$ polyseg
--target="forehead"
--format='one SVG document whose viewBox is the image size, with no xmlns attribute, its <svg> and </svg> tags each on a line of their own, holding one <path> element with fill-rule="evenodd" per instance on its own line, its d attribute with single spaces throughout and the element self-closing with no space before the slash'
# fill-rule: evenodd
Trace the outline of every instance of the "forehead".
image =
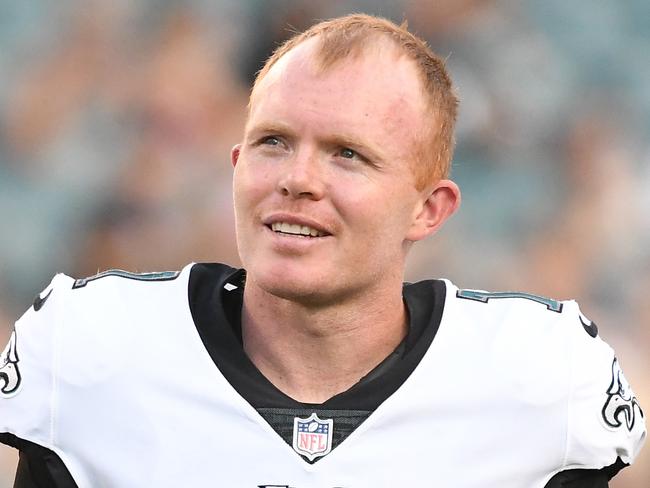
<svg viewBox="0 0 650 488">
<path fill-rule="evenodd" d="M 424 122 L 425 104 L 420 80 L 414 62 L 398 54 L 397 49 L 384 42 L 366 49 L 357 56 L 350 56 L 323 70 L 316 61 L 318 40 L 310 39 L 297 46 L 277 61 L 262 80 L 260 80 L 251 96 L 249 123 L 254 123 L 261 118 L 274 117 L 289 117 L 298 114 L 305 119 L 322 117 L 321 123 L 328 122 L 327 126 L 335 126 L 338 130 L 362 128 L 366 132 L 382 137 L 393 135 L 411 140 Z"/>
</svg>

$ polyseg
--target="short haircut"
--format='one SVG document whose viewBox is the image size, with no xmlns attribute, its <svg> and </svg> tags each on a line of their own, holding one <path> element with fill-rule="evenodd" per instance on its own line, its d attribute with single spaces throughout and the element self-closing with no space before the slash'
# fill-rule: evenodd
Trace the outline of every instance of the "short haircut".
<svg viewBox="0 0 650 488">
<path fill-rule="evenodd" d="M 418 189 L 423 189 L 427 184 L 449 176 L 454 145 L 454 127 L 457 113 L 458 101 L 443 60 L 430 49 L 425 41 L 408 31 L 407 22 L 398 25 L 386 19 L 364 14 L 352 14 L 318 23 L 301 33 L 297 33 L 278 47 L 268 59 L 256 77 L 252 92 L 277 61 L 289 51 L 308 39 L 318 37 L 320 41 L 316 49 L 316 60 L 321 70 L 326 70 L 342 60 L 362 54 L 377 36 L 389 39 L 396 48 L 399 54 L 404 55 L 413 61 L 420 76 L 424 98 L 429 103 L 425 114 L 430 117 L 431 122 L 422 135 L 418 150 L 416 151 L 413 171 Z"/>
</svg>

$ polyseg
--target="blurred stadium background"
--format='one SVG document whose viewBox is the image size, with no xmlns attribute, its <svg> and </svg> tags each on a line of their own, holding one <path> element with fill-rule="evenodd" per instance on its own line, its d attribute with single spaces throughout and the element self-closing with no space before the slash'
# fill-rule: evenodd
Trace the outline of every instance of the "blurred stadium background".
<svg viewBox="0 0 650 488">
<path fill-rule="evenodd" d="M 303 0 L 71 1 L 32 0 L 0 3 L 0 342 L 4 343 L 14 321 L 58 270 L 80 278 L 113 267 L 137 271 L 177 269 L 190 261 L 216 260 L 237 264 L 231 202 L 229 151 L 241 134 L 249 85 L 257 68 L 290 28 L 301 30 L 315 20 L 361 10 L 408 22 L 447 60 L 462 100 L 453 175 L 465 193 L 461 211 L 441 233 L 413 250 L 407 279 L 446 276 L 461 286 L 494 290 L 521 289 L 557 298 L 577 297 L 587 315 L 600 325 L 601 335 L 618 350 L 628 377 L 643 405 L 650 409 L 650 29 L 650 3 L 646 0 L 607 1 L 593 0 L 393 0 L 313 1 Z M 650 487 L 650 446 L 638 462 L 611 485 L 617 488 Z M 12 450 L 0 449 L 0 488 L 11 486 L 16 458 Z"/>
</svg>

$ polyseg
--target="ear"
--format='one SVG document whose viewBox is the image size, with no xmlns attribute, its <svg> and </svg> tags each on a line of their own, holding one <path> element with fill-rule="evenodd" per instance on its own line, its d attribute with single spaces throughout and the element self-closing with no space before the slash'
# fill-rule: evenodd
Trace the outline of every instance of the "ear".
<svg viewBox="0 0 650 488">
<path fill-rule="evenodd" d="M 241 149 L 241 144 L 236 144 L 231 150 L 231 163 L 233 167 L 235 167 L 238 161 L 240 155 Z"/>
<path fill-rule="evenodd" d="M 421 240 L 437 231 L 452 214 L 456 211 L 460 204 L 461 200 L 461 194 L 458 185 L 452 181 L 443 179 L 438 181 L 433 188 L 430 188 L 425 191 L 419 205 L 415 210 L 415 217 L 406 235 L 406 239 L 413 242 Z"/>
</svg>

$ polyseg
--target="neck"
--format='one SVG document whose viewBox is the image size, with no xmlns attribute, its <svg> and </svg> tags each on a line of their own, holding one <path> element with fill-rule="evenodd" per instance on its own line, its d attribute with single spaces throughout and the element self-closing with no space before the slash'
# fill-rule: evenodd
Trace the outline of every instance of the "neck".
<svg viewBox="0 0 650 488">
<path fill-rule="evenodd" d="M 242 335 L 245 352 L 263 375 L 288 396 L 305 403 L 322 403 L 333 396 L 350 388 L 395 350 L 408 331 L 407 316 L 402 298 L 401 282 L 385 290 L 375 290 L 341 303 L 320 306 L 306 305 L 269 294 L 247 279 L 242 316 Z"/>
</svg>

